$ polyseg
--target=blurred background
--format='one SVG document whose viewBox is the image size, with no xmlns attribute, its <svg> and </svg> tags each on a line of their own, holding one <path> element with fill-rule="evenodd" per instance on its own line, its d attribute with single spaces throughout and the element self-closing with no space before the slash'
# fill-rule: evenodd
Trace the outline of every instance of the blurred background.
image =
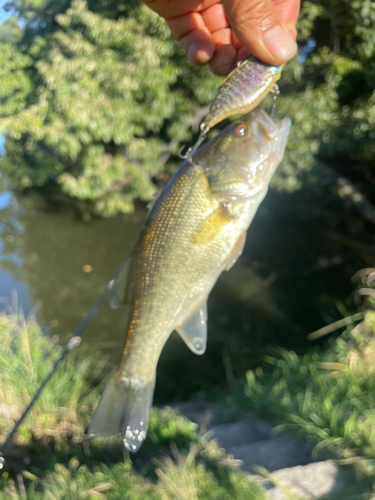
<svg viewBox="0 0 375 500">
<path fill-rule="evenodd" d="M 25 0 L 2 3 L 0 21 L 0 307 L 5 311 L 16 299 L 27 315 L 35 312 L 44 332 L 64 344 L 136 239 L 146 213 L 146 205 L 179 165 L 178 150 L 198 137 L 199 124 L 222 79 L 188 63 L 162 20 L 138 2 Z M 208 300 L 208 349 L 203 357 L 194 356 L 174 332 L 165 347 L 159 363 L 155 403 L 182 401 L 198 391 L 215 391 L 259 364 L 263 356 L 279 345 L 303 354 L 317 344 L 307 340 L 308 333 L 357 312 L 351 278 L 359 269 L 373 266 L 375 258 L 375 90 L 375 5 L 369 0 L 303 1 L 298 30 L 299 56 L 285 66 L 279 84 L 281 93 L 277 101 L 276 120 L 289 115 L 293 124 L 284 160 L 276 174 L 269 193 L 250 228 L 244 253 L 232 270 L 222 276 Z M 82 339 L 87 349 L 108 356 L 108 370 L 115 361 L 124 337 L 123 310 L 113 311 L 103 303 Z"/>
</svg>

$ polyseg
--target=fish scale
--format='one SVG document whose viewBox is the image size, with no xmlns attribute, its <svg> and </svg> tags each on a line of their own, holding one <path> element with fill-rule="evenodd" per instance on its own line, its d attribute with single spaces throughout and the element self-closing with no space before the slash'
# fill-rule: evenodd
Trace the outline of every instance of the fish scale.
<svg viewBox="0 0 375 500">
<path fill-rule="evenodd" d="M 139 313 L 142 319 L 137 322 L 138 334 L 136 342 L 141 343 L 147 341 L 141 337 L 141 330 L 147 338 L 151 329 L 155 329 L 155 323 L 162 326 L 157 336 L 160 340 L 159 351 L 162 348 L 172 329 L 179 321 L 180 307 L 188 297 L 192 284 L 195 290 L 199 287 L 199 280 L 206 276 L 213 255 L 217 255 L 221 242 L 217 238 L 202 255 L 201 249 L 191 242 L 192 229 L 197 228 L 205 220 L 206 216 L 218 207 L 218 202 L 211 196 L 207 178 L 203 169 L 194 169 L 186 162 L 180 172 L 181 177 L 174 187 L 160 201 L 146 223 L 143 233 L 144 237 L 133 258 L 129 279 L 132 284 L 129 293 L 134 298 L 143 297 L 145 310 Z M 148 277 L 147 289 L 140 286 L 140 268 Z M 153 375 L 156 366 L 146 361 L 149 376 Z M 139 263 L 144 260 L 146 254 L 148 258 L 148 266 L 142 269 Z M 186 274 L 187 259 L 196 261 Z M 174 310 L 174 314 L 166 318 L 163 309 Z M 134 370 L 139 370 L 138 360 L 135 361 Z M 130 370 L 130 359 L 126 367 Z M 177 275 L 185 278 L 176 280 Z M 147 353 L 147 345 L 142 352 Z M 146 354 L 142 360 L 149 359 Z M 187 315 L 182 310 L 181 315 Z"/>
</svg>

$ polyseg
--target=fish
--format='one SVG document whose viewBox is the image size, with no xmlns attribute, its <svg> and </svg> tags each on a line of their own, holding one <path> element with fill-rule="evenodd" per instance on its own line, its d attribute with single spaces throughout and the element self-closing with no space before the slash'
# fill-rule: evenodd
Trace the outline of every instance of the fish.
<svg viewBox="0 0 375 500">
<path fill-rule="evenodd" d="M 89 437 L 112 435 L 122 432 L 123 444 L 130 452 L 136 452 L 145 440 L 147 431 L 155 384 L 156 367 L 162 350 L 172 331 L 176 330 L 193 353 L 201 355 L 205 352 L 207 340 L 207 297 L 222 272 L 231 268 L 241 254 L 246 240 L 246 232 L 260 204 L 267 192 L 269 183 L 283 156 L 291 121 L 285 117 L 277 124 L 262 109 L 256 109 L 228 127 L 194 154 L 191 161 L 185 160 L 152 204 L 138 239 L 128 256 L 109 294 L 110 305 L 115 308 L 127 303 L 128 313 L 125 341 L 121 356 L 108 381 L 92 419 L 88 432 Z"/>
<path fill-rule="evenodd" d="M 187 159 L 191 157 L 205 139 L 210 129 L 225 119 L 237 115 L 242 115 L 251 111 L 264 99 L 269 92 L 274 92 L 275 99 L 280 92 L 276 83 L 279 79 L 284 65 L 276 66 L 270 65 L 261 61 L 254 56 L 250 57 L 239 63 L 235 69 L 229 74 L 219 88 L 216 96 L 213 101 L 205 118 L 200 125 L 200 135 L 194 146 L 189 148 L 185 154 L 180 157 Z"/>
</svg>

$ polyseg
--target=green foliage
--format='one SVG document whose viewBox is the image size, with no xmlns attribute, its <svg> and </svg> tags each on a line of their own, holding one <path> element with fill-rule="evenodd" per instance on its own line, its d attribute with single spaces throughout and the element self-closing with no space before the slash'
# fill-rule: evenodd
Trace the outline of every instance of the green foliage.
<svg viewBox="0 0 375 500">
<path fill-rule="evenodd" d="M 162 500 L 237 500 L 243 499 L 256 500 L 261 500 L 265 499 L 265 495 L 259 486 L 253 482 L 243 473 L 235 469 L 227 468 L 220 466 L 220 460 L 223 456 L 222 452 L 217 455 L 218 449 L 216 448 L 204 450 L 201 454 L 210 459 L 213 451 L 219 468 L 208 472 L 205 460 L 200 459 L 198 455 L 198 447 L 192 446 L 188 455 L 181 455 L 174 449 L 174 455 L 175 461 L 167 457 L 158 462 L 159 467 L 156 471 L 159 478 L 158 489 Z M 220 481 L 214 476 L 219 475 Z"/>
<path fill-rule="evenodd" d="M 145 498 L 153 500 L 264 500 L 265 496 L 260 487 L 239 470 L 221 467 L 220 481 L 214 473 L 207 470 L 196 448 L 192 448 L 188 455 L 181 455 L 175 450 L 175 461 L 167 456 L 157 463 L 158 467 L 156 471 L 159 481 L 155 484 L 134 470 L 130 461 L 120 464 L 109 466 L 102 464 L 94 466 L 91 470 L 85 465 L 81 465 L 77 459 L 71 459 L 67 467 L 59 463 L 54 466 L 54 470 L 47 473 L 43 479 L 29 472 L 24 471 L 20 481 L 26 480 L 29 484 L 27 491 L 27 498 L 31 500 L 39 500 L 50 498 L 56 500 L 65 500 L 89 498 L 98 498 L 110 500 L 141 500 Z M 17 489 L 14 482 L 6 477 L 0 482 L 0 499 L 14 500 L 24 498 Z"/>
<path fill-rule="evenodd" d="M 78 360 L 73 355 L 68 356 L 59 367 L 57 372 L 43 390 L 29 415 L 21 426 L 16 439 L 17 444 L 30 445 L 33 439 L 42 439 L 46 443 L 52 440 L 59 447 L 67 444 L 67 440 L 74 442 L 82 441 L 103 387 L 102 383 L 95 389 L 88 385 L 87 377 L 92 381 L 100 374 L 106 359 L 99 356 L 95 359 L 93 355 L 81 356 Z M 22 313 L 13 313 L 0 315 L 0 342 L 2 346 L 0 354 L 0 435 L 4 438 L 29 402 L 42 381 L 52 368 L 53 363 L 60 355 L 61 348 L 54 343 L 50 338 L 43 336 L 39 325 L 32 319 L 25 321 Z M 201 441 L 198 435 L 196 425 L 171 408 L 167 407 L 162 409 L 153 408 L 150 419 L 148 443 L 150 447 L 161 446 L 168 447 L 172 442 L 187 449 L 191 443 Z"/>
<path fill-rule="evenodd" d="M 6 134 L 7 156 L 0 160 L 1 172 L 15 189 L 42 185 L 51 179 L 57 181 L 69 196 L 90 202 L 97 213 L 105 216 L 132 211 L 134 198 L 149 200 L 165 177 L 162 173 L 174 171 L 178 163 L 176 155 L 181 144 L 192 140 L 191 125 L 196 130 L 204 107 L 210 103 L 221 80 L 211 75 L 207 68 L 196 68 L 188 63 L 162 20 L 143 5 L 135 2 L 118 3 L 76 0 L 58 3 L 47 0 L 15 0 L 8 4 L 22 21 L 23 30 L 21 37 L 11 17 L 0 30 L 1 56 L 0 131 Z M 374 159 L 375 98 L 373 92 L 374 70 L 375 8 L 371 0 L 329 1 L 314 2 L 305 0 L 302 5 L 299 27 L 300 56 L 286 65 L 280 82 L 281 90 L 276 114 L 290 116 L 293 123 L 285 159 L 273 182 L 277 189 L 291 191 L 318 181 L 321 169 L 317 158 L 345 157 L 355 159 Z"/>
<path fill-rule="evenodd" d="M 200 441 L 197 431 L 197 425 L 181 415 L 170 407 L 166 407 L 160 410 L 155 408 L 152 409 L 150 419 L 148 433 L 153 443 L 162 445 L 169 446 L 171 442 L 177 443 L 181 447 L 187 447 L 192 442 L 196 442 Z"/>
<path fill-rule="evenodd" d="M 130 461 L 124 464 L 119 464 L 109 467 L 102 464 L 89 471 L 86 465 L 79 466 L 79 461 L 72 459 L 68 467 L 61 464 L 56 464 L 53 471 L 46 474 L 43 480 L 32 474 L 26 473 L 25 478 L 31 481 L 27 493 L 27 498 L 31 500 L 39 500 L 50 498 L 56 500 L 62 500 L 86 498 L 137 500 L 147 497 L 151 500 L 159 500 L 160 496 L 155 492 L 152 483 L 133 471 Z M 3 495 L 0 491 L 0 497 L 14 500 L 22 497 L 12 481 L 4 481 Z"/>
<path fill-rule="evenodd" d="M 25 187 L 44 184 L 51 176 L 56 177 L 65 192 L 79 200 L 93 200 L 96 210 L 104 215 L 111 215 L 119 211 L 128 212 L 132 210 L 134 197 L 149 200 L 157 189 L 152 179 L 163 171 L 163 159 L 177 152 L 179 141 L 191 137 L 185 127 L 187 120 L 191 120 L 197 107 L 214 93 L 215 85 L 212 81 L 205 85 L 205 96 L 202 95 L 202 85 L 208 74 L 207 70 L 201 71 L 188 67 L 177 46 L 172 40 L 164 23 L 146 7 L 138 4 L 131 8 L 131 16 L 109 19 L 102 13 L 93 13 L 84 1 L 76 0 L 66 12 L 55 17 L 57 27 L 51 33 L 35 36 L 21 51 L 32 57 L 33 65 L 28 73 L 35 86 L 29 93 L 30 102 L 21 110 L 17 109 L 10 91 L 3 103 L 3 118 L 0 122 L 0 129 L 7 134 L 7 156 L 2 165 L 2 172 L 11 179 L 14 187 Z M 10 69 L 16 81 L 16 64 L 12 61 Z M 18 81 L 25 93 L 25 83 Z"/>
<path fill-rule="evenodd" d="M 327 448 L 335 450 L 339 457 L 357 464 L 358 468 L 373 477 L 375 467 L 375 310 L 368 310 L 362 323 L 352 330 L 348 330 L 324 351 L 315 351 L 299 357 L 295 352 L 281 350 L 279 358 L 268 357 L 266 361 L 272 365 L 272 369 L 264 372 L 260 369 L 248 372 L 244 398 L 236 388 L 228 398 L 227 404 L 234 404 L 280 423 L 280 428 L 289 429 L 301 434 L 310 436 L 316 444 L 316 450 Z"/>
<path fill-rule="evenodd" d="M 0 43 L 0 99 L 4 102 L 0 109 L 0 116 L 6 116 L 19 113 L 26 106 L 26 99 L 32 88 L 32 84 L 24 70 L 31 62 L 30 58 L 20 53 L 14 45 L 10 43 Z"/>
<path fill-rule="evenodd" d="M 11 472 L 5 471 L 0 477 L 0 499 L 12 500 L 26 498 L 33 500 L 49 498 L 59 500 L 91 498 L 140 500 L 144 498 L 159 500 L 233 500 L 264 500 L 264 494 L 259 486 L 252 482 L 244 473 L 237 469 L 238 464 L 212 441 L 208 442 L 197 434 L 196 425 L 169 408 L 152 410 L 149 433 L 151 437 L 143 447 L 147 454 L 156 453 L 160 459 L 155 472 L 155 464 L 144 462 L 141 472 L 136 472 L 129 459 L 124 463 L 112 463 L 119 461 L 116 438 L 100 438 L 93 441 L 89 453 L 84 433 L 98 400 L 100 391 L 89 386 L 86 377 L 90 372 L 90 379 L 101 369 L 100 360 L 74 359 L 70 354 L 44 389 L 39 399 L 14 438 L 14 442 L 18 446 L 17 459 L 25 455 L 33 458 L 19 464 L 23 469 L 28 462 L 27 470 L 23 470 L 14 482 Z M 32 320 L 26 322 L 21 314 L 12 313 L 0 316 L 0 341 L 2 348 L 0 354 L 0 435 L 3 440 L 60 353 L 53 341 L 43 335 L 38 325 Z M 172 444 L 176 460 L 161 456 Z M 5 465 L 13 463 L 12 452 L 7 449 Z M 147 472 L 159 480 L 155 483 L 145 476 Z M 190 452 L 181 455 L 175 445 Z"/>
<path fill-rule="evenodd" d="M 281 95 L 277 102 L 279 116 L 287 115 L 291 117 L 293 124 L 289 138 L 285 159 L 274 180 L 274 186 L 280 189 L 294 190 L 299 187 L 313 183 L 319 178 L 320 170 L 319 158 L 326 160 L 336 157 L 374 160 L 375 153 L 373 125 L 375 114 L 373 86 L 375 71 L 372 61 L 374 56 L 375 10 L 373 2 L 352 0 L 347 2 L 324 0 L 318 3 L 303 0 L 298 26 L 299 30 L 298 39 L 300 47 L 300 58 L 296 58 L 286 65 L 280 83 Z"/>
<path fill-rule="evenodd" d="M 60 354 L 54 342 L 43 336 L 39 326 L 32 320 L 26 322 L 22 313 L 0 315 L 0 340 L 2 348 L 0 354 L 0 436 L 4 438 L 19 417 L 44 378 L 49 372 L 54 361 Z M 92 359 L 81 360 L 78 366 L 74 358 L 68 357 L 59 368 L 58 375 L 52 378 L 19 430 L 15 441 L 22 445 L 29 444 L 34 439 L 42 439 L 46 443 L 53 439 L 58 446 L 65 445 L 68 438 L 74 442 L 81 440 L 99 395 L 97 390 L 88 390 L 85 378 L 89 370 L 92 375 Z M 100 370 L 100 363 L 96 362 L 97 370 Z"/>
</svg>

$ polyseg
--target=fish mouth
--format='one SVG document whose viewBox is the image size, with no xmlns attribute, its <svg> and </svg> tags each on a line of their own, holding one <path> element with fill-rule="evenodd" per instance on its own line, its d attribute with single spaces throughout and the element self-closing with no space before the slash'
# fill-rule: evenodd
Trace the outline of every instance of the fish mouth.
<svg viewBox="0 0 375 500">
<path fill-rule="evenodd" d="M 239 170 L 247 189 L 244 188 L 244 197 L 256 195 L 257 192 L 263 190 L 268 184 L 271 178 L 282 159 L 291 123 L 287 117 L 277 123 L 261 108 L 257 108 L 246 114 L 231 124 L 217 136 L 199 149 L 192 158 L 193 163 L 207 169 L 207 158 L 211 162 L 208 169 L 212 171 L 212 161 L 216 166 L 215 175 L 219 175 L 217 171 L 229 169 Z"/>
<path fill-rule="evenodd" d="M 260 191 L 267 186 L 280 163 L 283 157 L 291 124 L 290 118 L 284 118 L 277 123 L 262 109 L 257 108 L 242 119 L 250 118 L 251 135 L 255 138 L 254 145 L 256 150 L 252 156 L 251 160 L 247 166 L 243 166 L 242 169 L 248 185 L 252 193 Z"/>
<path fill-rule="evenodd" d="M 252 122 L 252 126 L 255 127 L 254 133 L 258 136 L 263 136 L 267 140 L 275 141 L 277 139 L 283 142 L 288 135 L 291 124 L 291 120 L 288 118 L 283 118 L 280 122 L 276 123 L 271 116 L 262 109 L 258 107 L 250 113 L 253 119 Z"/>
</svg>

